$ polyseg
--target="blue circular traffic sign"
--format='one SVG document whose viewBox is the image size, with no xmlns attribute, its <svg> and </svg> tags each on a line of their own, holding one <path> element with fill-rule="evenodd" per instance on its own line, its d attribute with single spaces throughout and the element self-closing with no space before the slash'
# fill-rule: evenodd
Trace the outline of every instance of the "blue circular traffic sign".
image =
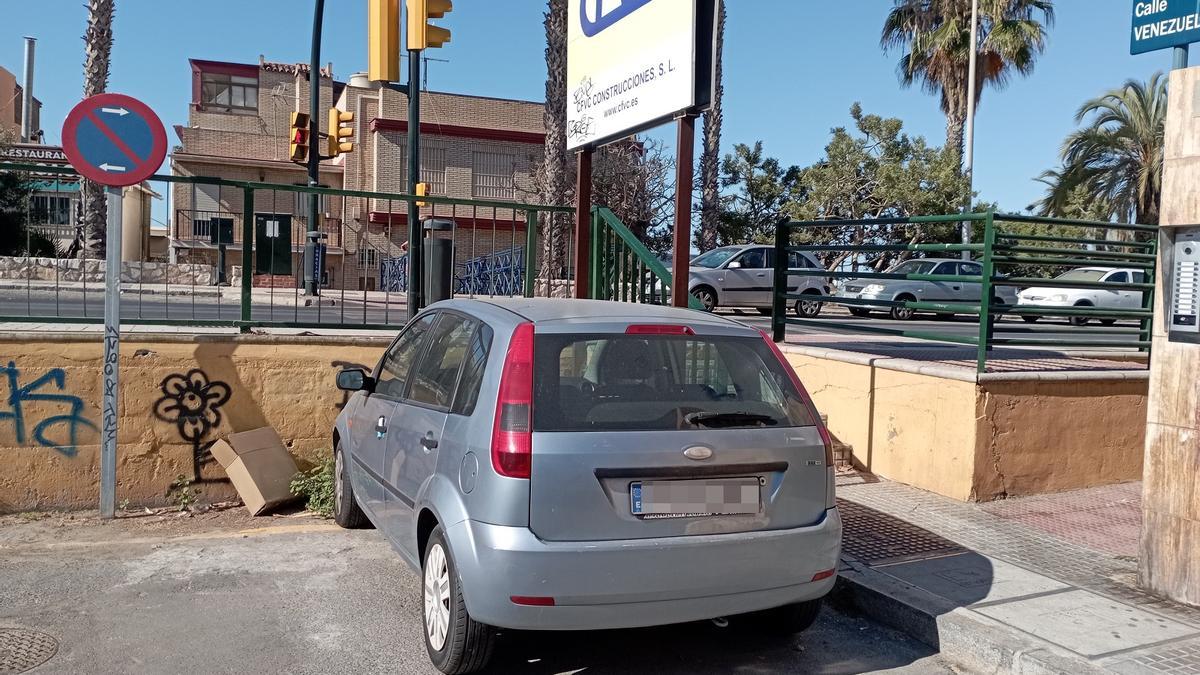
<svg viewBox="0 0 1200 675">
<path fill-rule="evenodd" d="M 62 138 L 64 152 L 78 173 L 91 181 L 111 187 L 121 187 L 137 184 L 154 174 L 160 167 L 166 155 L 166 133 L 160 120 L 149 107 L 134 98 L 120 94 L 106 93 L 90 97 L 77 104 L 68 115 L 63 125 Z"/>
</svg>

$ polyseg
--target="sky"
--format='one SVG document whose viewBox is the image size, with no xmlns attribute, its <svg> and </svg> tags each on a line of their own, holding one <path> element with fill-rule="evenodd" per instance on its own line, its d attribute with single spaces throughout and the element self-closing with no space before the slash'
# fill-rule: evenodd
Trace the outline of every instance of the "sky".
<svg viewBox="0 0 1200 675">
<path fill-rule="evenodd" d="M 909 133 L 922 135 L 939 146 L 945 140 L 944 121 L 936 96 L 900 86 L 896 73 L 897 54 L 882 53 L 878 32 L 892 0 L 726 0 L 728 17 L 724 58 L 725 95 L 723 149 L 762 139 L 767 153 L 787 165 L 807 165 L 819 159 L 834 127 L 850 125 L 850 105 L 860 101 L 866 112 L 902 119 Z M 1016 212 L 1039 198 L 1042 186 L 1033 178 L 1056 165 L 1062 139 L 1076 127 L 1074 116 L 1080 104 L 1132 78 L 1143 79 L 1172 65 L 1170 51 L 1129 56 L 1130 0 L 1057 0 L 1057 22 L 1050 31 L 1048 45 L 1031 78 L 1014 80 L 1005 91 L 986 90 L 978 113 L 975 182 L 980 198 Z M 306 0 L 118 0 L 110 90 L 143 99 L 170 126 L 185 123 L 191 88 L 188 58 L 257 63 L 260 54 L 273 61 L 308 62 L 312 24 L 312 2 Z M 544 98 L 544 0 L 455 0 L 453 12 L 439 22 L 452 30 L 452 43 L 428 55 L 449 61 L 428 64 L 429 89 L 528 100 Z M 5 20 L 0 25 L 0 65 L 21 76 L 25 35 L 37 36 L 35 95 L 44 103 L 42 122 L 48 142 L 57 143 L 63 118 L 81 96 L 85 5 L 83 0 L 2 0 Z M 321 63 L 332 62 L 339 80 L 366 68 L 366 0 L 327 0 Z M 652 136 L 673 142 L 670 130 L 658 130 Z"/>
</svg>

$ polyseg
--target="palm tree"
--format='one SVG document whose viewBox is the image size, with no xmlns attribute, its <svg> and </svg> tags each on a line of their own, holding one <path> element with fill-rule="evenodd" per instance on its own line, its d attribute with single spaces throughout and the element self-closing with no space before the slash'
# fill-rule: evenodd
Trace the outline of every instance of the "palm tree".
<svg viewBox="0 0 1200 675">
<path fill-rule="evenodd" d="M 716 247 L 721 205 L 719 192 L 721 131 L 723 119 L 722 103 L 723 95 L 722 65 L 723 37 L 726 20 L 725 2 L 720 2 L 714 42 L 715 48 L 713 57 L 714 83 L 710 108 L 704 115 L 703 146 L 700 163 L 701 185 L 701 216 L 700 251 L 706 251 Z"/>
<path fill-rule="evenodd" d="M 567 74 L 567 0 L 548 0 L 547 10 L 544 16 L 546 39 L 545 57 L 547 72 L 545 92 L 544 123 L 546 134 L 541 183 L 543 204 L 564 205 L 568 198 L 568 158 L 566 148 Z M 551 279 L 560 278 L 566 255 L 565 229 L 570 226 L 561 215 L 554 215 L 543 227 L 542 256 L 542 268 L 547 284 L 547 294 L 551 293 Z"/>
<path fill-rule="evenodd" d="M 1063 166 L 1061 170 L 1047 172 L 1041 177 L 1048 186 L 1046 197 L 1035 207 L 1048 216 L 1070 210 L 1082 191 L 1090 202 L 1106 204 L 1113 217 L 1142 224 L 1158 225 L 1164 158 L 1164 132 L 1167 109 L 1167 78 L 1160 72 L 1145 82 L 1129 80 L 1121 87 L 1083 104 L 1076 115 L 1076 123 L 1088 123 L 1067 137 L 1061 152 Z"/>
<path fill-rule="evenodd" d="M 972 0 L 895 0 L 895 5 L 886 18 L 881 37 L 881 46 L 886 50 L 903 49 L 898 69 L 901 81 L 906 87 L 918 82 L 928 92 L 940 96 L 942 109 L 947 119 L 947 146 L 956 150 L 962 157 L 968 104 Z M 986 85 L 1002 89 L 1014 75 L 1027 76 L 1032 72 L 1037 58 L 1045 49 L 1046 30 L 1054 21 L 1053 0 L 979 0 L 980 31 L 978 37 L 977 80 L 974 89 L 977 103 Z"/>
<path fill-rule="evenodd" d="M 84 98 L 106 92 L 110 71 L 110 62 L 113 40 L 113 21 L 115 9 L 115 0 L 88 0 L 88 27 L 83 38 L 85 45 L 84 82 Z M 105 257 L 106 241 L 107 202 L 104 188 L 90 181 L 84 181 L 83 186 L 81 227 L 86 235 L 86 257 L 101 258 Z M 78 250 L 77 244 L 72 244 L 72 250 Z"/>
</svg>

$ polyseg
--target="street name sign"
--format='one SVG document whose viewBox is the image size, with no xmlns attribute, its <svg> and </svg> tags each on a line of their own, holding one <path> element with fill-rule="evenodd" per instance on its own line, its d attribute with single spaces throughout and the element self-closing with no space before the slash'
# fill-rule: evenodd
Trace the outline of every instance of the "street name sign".
<svg viewBox="0 0 1200 675">
<path fill-rule="evenodd" d="M 77 172 L 93 182 L 110 187 L 124 187 L 142 182 L 158 170 L 166 156 L 167 142 L 165 130 L 158 116 L 141 101 L 121 94 L 107 93 L 90 97 L 77 104 L 69 113 L 64 123 L 62 132 L 63 150 Z"/>
<path fill-rule="evenodd" d="M 1138 54 L 1180 46 L 1200 41 L 1200 0 L 1134 0 L 1132 13 L 1131 54 Z"/>
</svg>

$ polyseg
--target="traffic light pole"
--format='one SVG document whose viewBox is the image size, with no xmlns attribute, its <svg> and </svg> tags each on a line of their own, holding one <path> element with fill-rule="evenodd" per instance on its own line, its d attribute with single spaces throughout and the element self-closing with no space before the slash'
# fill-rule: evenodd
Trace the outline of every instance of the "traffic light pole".
<svg viewBox="0 0 1200 675">
<path fill-rule="evenodd" d="M 409 56 L 408 109 L 408 180 L 407 193 L 415 196 L 420 176 L 420 50 L 410 50 L 407 51 Z M 419 209 L 415 199 L 408 202 L 408 271 L 407 312 L 410 319 L 416 315 L 424 304 L 423 291 L 423 247 L 421 225 L 419 221 Z"/>
<path fill-rule="evenodd" d="M 320 110 L 320 56 L 322 33 L 324 0 L 315 0 L 309 77 L 310 95 L 310 121 L 309 148 L 307 161 L 308 175 L 308 185 L 315 188 L 319 186 L 319 172 L 321 156 L 319 140 Z M 304 280 L 305 296 L 314 296 L 318 295 L 318 282 L 315 269 L 315 252 L 319 231 L 318 223 L 319 213 L 319 196 L 314 192 L 309 195 L 307 226 L 302 265 Z"/>
</svg>

